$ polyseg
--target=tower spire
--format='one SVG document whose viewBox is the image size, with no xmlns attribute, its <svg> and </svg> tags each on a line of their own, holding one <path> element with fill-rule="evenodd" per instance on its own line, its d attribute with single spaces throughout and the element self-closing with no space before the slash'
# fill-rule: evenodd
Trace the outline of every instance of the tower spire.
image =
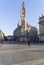
<svg viewBox="0 0 44 65">
<path fill-rule="evenodd" d="M 21 17 L 21 22 L 22 26 L 26 27 L 26 7 L 24 2 L 23 1 L 22 6 L 20 15 Z"/>
<path fill-rule="evenodd" d="M 26 16 L 26 7 L 24 2 L 22 4 L 21 13 L 21 17 L 23 20 Z"/>
</svg>

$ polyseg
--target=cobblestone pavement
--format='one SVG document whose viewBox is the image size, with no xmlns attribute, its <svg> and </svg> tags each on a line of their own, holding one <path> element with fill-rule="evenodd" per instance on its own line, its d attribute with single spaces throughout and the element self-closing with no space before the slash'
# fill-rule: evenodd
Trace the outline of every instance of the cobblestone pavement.
<svg viewBox="0 0 44 65">
<path fill-rule="evenodd" d="M 31 47 L 28 46 L 27 45 L 7 45 L 7 46 L 6 45 L 4 46 L 3 44 L 0 48 L 0 65 L 17 65 L 18 63 L 19 65 L 29 65 L 29 62 L 33 63 L 34 62 L 35 63 L 35 61 L 40 63 L 35 65 L 40 65 L 42 63 L 42 65 L 44 65 L 43 61 L 44 62 L 44 45 L 31 45 Z M 22 64 L 23 62 L 24 64 Z M 25 64 L 26 62 L 27 64 Z M 41 60 L 41 59 L 43 59 Z M 37 61 L 38 60 L 38 61 Z M 41 61 L 42 61 L 42 62 Z M 41 63 L 40 62 L 41 62 Z M 20 64 L 19 63 L 20 63 Z M 31 64 L 30 65 L 31 65 Z M 34 64 L 33 65 L 34 65 Z"/>
<path fill-rule="evenodd" d="M 35 60 L 24 62 L 17 64 L 12 64 L 15 65 L 44 65 L 44 59 L 37 59 L 39 60 Z"/>
</svg>

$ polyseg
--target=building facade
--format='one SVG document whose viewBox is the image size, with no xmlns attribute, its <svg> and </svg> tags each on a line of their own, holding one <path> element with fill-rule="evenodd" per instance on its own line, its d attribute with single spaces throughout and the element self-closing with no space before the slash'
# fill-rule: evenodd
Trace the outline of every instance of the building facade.
<svg viewBox="0 0 44 65">
<path fill-rule="evenodd" d="M 26 6 L 24 2 L 23 1 L 20 14 L 21 20 L 21 25 L 17 25 L 19 26 L 14 30 L 13 34 L 14 38 L 16 38 L 17 41 L 27 41 L 29 39 L 27 38 L 31 36 L 33 36 L 33 30 L 35 34 L 36 33 L 37 35 L 36 31 L 37 33 L 37 28 L 36 28 L 32 26 L 27 24 L 26 18 L 26 14 L 27 10 L 26 12 Z M 27 36 L 28 36 L 28 37 L 27 37 Z"/>
<path fill-rule="evenodd" d="M 0 42 L 4 40 L 4 34 L 0 29 Z"/>
<path fill-rule="evenodd" d="M 40 40 L 44 40 L 44 18 L 43 14 L 40 18 L 39 16 L 39 31 L 40 37 L 39 35 L 40 39 Z"/>
</svg>

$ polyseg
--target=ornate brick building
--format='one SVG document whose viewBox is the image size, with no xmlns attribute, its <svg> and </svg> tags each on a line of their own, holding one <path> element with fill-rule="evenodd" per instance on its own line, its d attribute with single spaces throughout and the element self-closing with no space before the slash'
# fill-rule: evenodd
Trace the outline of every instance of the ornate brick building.
<svg viewBox="0 0 44 65">
<path fill-rule="evenodd" d="M 37 28 L 36 28 L 32 26 L 27 24 L 26 18 L 26 14 L 27 10 L 26 12 L 26 6 L 24 2 L 23 1 L 22 6 L 20 13 L 21 21 L 21 25 L 18 24 L 18 27 L 14 30 L 13 34 L 14 38 L 16 38 L 17 41 L 27 41 L 28 40 L 27 35 L 30 37 L 31 35 L 32 37 L 34 32 L 37 36 Z M 28 31 L 28 35 L 27 33 Z"/>
</svg>

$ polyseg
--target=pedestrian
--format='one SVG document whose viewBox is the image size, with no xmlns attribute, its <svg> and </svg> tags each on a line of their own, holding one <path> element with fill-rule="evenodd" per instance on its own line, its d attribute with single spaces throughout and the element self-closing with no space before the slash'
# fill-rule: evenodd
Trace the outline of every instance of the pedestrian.
<svg viewBox="0 0 44 65">
<path fill-rule="evenodd" d="M 30 46 L 30 40 L 28 40 L 28 46 Z"/>
</svg>

